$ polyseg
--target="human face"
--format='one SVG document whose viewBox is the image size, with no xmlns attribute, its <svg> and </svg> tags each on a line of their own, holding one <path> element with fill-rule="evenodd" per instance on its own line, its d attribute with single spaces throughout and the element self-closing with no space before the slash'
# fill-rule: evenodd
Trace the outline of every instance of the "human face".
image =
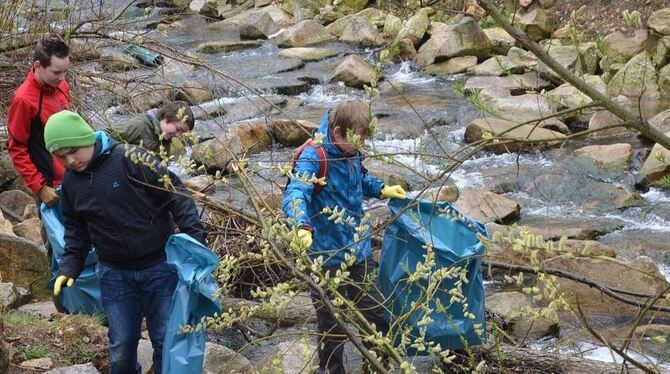
<svg viewBox="0 0 670 374">
<path fill-rule="evenodd" d="M 84 171 L 89 165 L 93 159 L 94 147 L 93 145 L 87 147 L 71 148 L 63 148 L 58 150 L 53 153 L 67 168 L 79 172 Z"/>
<path fill-rule="evenodd" d="M 54 87 L 58 87 L 65 78 L 66 72 L 69 66 L 69 57 L 59 58 L 55 56 L 51 56 L 50 62 L 49 66 L 45 67 L 38 61 L 34 61 L 35 75 L 39 82 L 47 86 Z"/>
<path fill-rule="evenodd" d="M 343 134 L 342 127 L 337 126 L 333 129 L 332 136 L 333 134 L 333 139 L 337 147 L 341 150 L 346 154 L 351 156 L 357 154 L 358 150 L 347 138 L 346 134 Z M 369 138 L 369 134 L 357 134 L 361 137 L 361 142 L 365 142 Z"/>
<path fill-rule="evenodd" d="M 169 140 L 174 137 L 182 135 L 190 130 L 188 126 L 185 122 L 180 121 L 176 121 L 168 122 L 165 118 L 160 121 L 160 128 L 163 135 L 164 139 Z"/>
</svg>

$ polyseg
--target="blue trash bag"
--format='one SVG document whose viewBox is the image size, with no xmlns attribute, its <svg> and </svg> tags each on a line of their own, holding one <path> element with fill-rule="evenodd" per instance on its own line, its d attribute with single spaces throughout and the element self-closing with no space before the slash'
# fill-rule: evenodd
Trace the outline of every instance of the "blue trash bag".
<svg viewBox="0 0 670 374">
<path fill-rule="evenodd" d="M 91 247 L 85 261 L 85 267 L 72 286 L 63 288 L 59 296 L 60 302 L 69 313 L 74 314 L 104 315 L 104 311 L 102 306 L 99 282 L 96 273 L 96 266 L 98 262 L 98 258 L 94 247 Z M 52 278 L 47 285 L 48 289 L 53 291 L 55 280 L 59 273 L 59 265 L 64 253 L 65 242 L 64 241 L 64 222 L 62 213 L 60 203 L 55 204 L 52 208 L 43 203 L 40 206 L 41 218 L 47 234 L 47 236 L 52 248 L 51 271 Z"/>
<path fill-rule="evenodd" d="M 202 329 L 189 333 L 180 333 L 180 327 L 187 325 L 194 326 L 202 321 L 203 317 L 212 315 L 221 311 L 220 301 L 214 296 L 218 286 L 210 274 L 218 265 L 218 257 L 205 246 L 186 234 L 177 234 L 170 237 L 166 245 L 167 261 L 178 269 L 179 281 L 172 300 L 172 309 L 168 322 L 163 347 L 163 374 L 201 374 L 203 364 L 206 339 L 206 330 Z"/>
<path fill-rule="evenodd" d="M 413 302 L 422 298 L 422 291 L 428 284 L 427 280 L 422 280 L 416 284 L 407 284 L 407 271 L 415 272 L 417 262 L 423 262 L 426 251 L 423 245 L 430 243 L 436 255 L 436 268 L 456 266 L 462 268 L 467 268 L 467 283 L 462 286 L 462 293 L 467 299 L 468 306 L 467 311 L 475 316 L 474 320 L 464 317 L 463 304 L 457 302 L 450 305 L 451 295 L 447 292 L 452 289 L 456 280 L 445 279 L 429 304 L 433 311 L 431 317 L 433 321 L 425 326 L 426 330 L 425 335 L 426 341 L 438 342 L 442 349 L 462 349 L 466 345 L 479 345 L 485 340 L 485 336 L 479 336 L 474 329 L 475 324 L 481 324 L 481 332 L 485 331 L 485 313 L 483 279 L 480 268 L 484 247 L 477 237 L 477 233 L 488 236 L 485 226 L 468 218 L 452 220 L 452 214 L 460 214 L 454 207 L 446 203 L 392 199 L 388 204 L 393 216 L 403 213 L 385 230 L 379 269 L 379 284 L 388 304 L 389 322 L 393 322 L 396 318 L 409 312 Z M 424 317 L 426 312 L 419 310 L 410 315 L 400 328 L 412 326 L 411 339 L 419 337 L 419 323 Z M 427 352 L 408 347 L 409 354 L 426 354 Z M 438 311 L 437 305 L 448 306 L 447 313 Z M 397 338 L 396 345 L 401 342 Z"/>
</svg>

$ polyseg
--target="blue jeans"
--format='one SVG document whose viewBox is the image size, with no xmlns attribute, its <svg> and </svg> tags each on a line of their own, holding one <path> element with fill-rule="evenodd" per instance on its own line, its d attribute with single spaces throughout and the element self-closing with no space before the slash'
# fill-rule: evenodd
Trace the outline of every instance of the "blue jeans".
<svg viewBox="0 0 670 374">
<path fill-rule="evenodd" d="M 141 373 L 141 367 L 137 361 L 137 348 L 140 337 L 142 316 L 146 317 L 149 335 L 154 351 L 153 355 L 154 373 L 162 373 L 162 347 L 173 296 L 178 280 L 176 270 L 165 261 L 156 265 L 140 270 L 124 270 L 112 267 L 99 263 L 97 269 L 100 285 L 102 301 L 109 325 L 108 335 L 109 343 L 111 374 L 120 374 Z"/>
</svg>

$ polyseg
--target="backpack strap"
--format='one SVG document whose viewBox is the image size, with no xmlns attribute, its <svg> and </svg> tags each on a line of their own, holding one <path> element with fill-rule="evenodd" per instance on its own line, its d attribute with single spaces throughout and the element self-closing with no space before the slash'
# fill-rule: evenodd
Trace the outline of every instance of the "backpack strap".
<svg viewBox="0 0 670 374">
<path fill-rule="evenodd" d="M 314 147 L 315 150 L 319 159 L 319 169 L 318 178 L 325 178 L 327 174 L 328 166 L 328 162 L 326 156 L 325 151 L 322 146 L 315 146 L 313 141 L 314 140 L 310 138 L 297 149 L 293 157 L 292 166 L 292 171 L 294 171 L 298 160 L 305 148 L 309 146 Z M 323 185 L 316 184 L 314 194 L 319 193 L 323 189 Z"/>
</svg>

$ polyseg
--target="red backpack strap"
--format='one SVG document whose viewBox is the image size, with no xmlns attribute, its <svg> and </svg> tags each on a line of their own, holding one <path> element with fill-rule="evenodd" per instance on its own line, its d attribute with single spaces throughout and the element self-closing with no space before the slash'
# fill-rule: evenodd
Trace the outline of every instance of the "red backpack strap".
<svg viewBox="0 0 670 374">
<path fill-rule="evenodd" d="M 325 178 L 327 174 L 328 162 L 326 156 L 325 151 L 322 146 L 315 146 L 313 140 L 314 139 L 309 139 L 299 147 L 296 151 L 293 157 L 292 170 L 295 170 L 295 167 L 300 156 L 306 147 L 310 146 L 314 147 L 316 152 L 319 159 L 319 171 L 318 178 Z M 314 193 L 319 193 L 323 189 L 323 185 L 316 184 Z"/>
</svg>

